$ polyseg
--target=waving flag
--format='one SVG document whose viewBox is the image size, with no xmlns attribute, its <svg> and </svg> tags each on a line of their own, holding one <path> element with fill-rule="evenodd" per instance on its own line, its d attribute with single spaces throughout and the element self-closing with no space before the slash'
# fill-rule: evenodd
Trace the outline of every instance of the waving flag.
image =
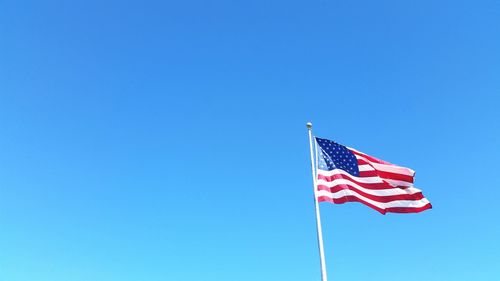
<svg viewBox="0 0 500 281">
<path fill-rule="evenodd" d="M 424 196 L 421 191 L 413 186 L 415 172 L 410 169 L 392 164 L 339 144 L 333 141 L 316 137 L 318 158 L 317 163 L 317 194 L 318 201 L 340 204 L 347 202 L 360 202 L 384 214 L 388 212 L 401 213 L 416 213 L 432 208 L 431 204 Z"/>
</svg>

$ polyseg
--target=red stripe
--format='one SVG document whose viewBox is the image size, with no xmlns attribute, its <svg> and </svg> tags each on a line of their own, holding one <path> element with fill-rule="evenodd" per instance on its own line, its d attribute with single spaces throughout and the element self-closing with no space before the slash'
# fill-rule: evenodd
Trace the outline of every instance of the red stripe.
<svg viewBox="0 0 500 281">
<path fill-rule="evenodd" d="M 358 166 L 359 165 L 370 165 L 371 163 L 363 159 L 357 159 Z"/>
<path fill-rule="evenodd" d="M 335 193 L 345 189 L 353 191 L 366 198 L 382 203 L 386 203 L 398 200 L 420 200 L 424 198 L 423 193 L 419 192 L 411 194 L 403 194 L 397 195 L 379 196 L 375 195 L 366 193 L 360 190 L 355 187 L 345 184 L 340 184 L 333 187 L 328 187 L 324 185 L 318 185 L 318 190 L 323 190 L 328 191 L 332 193 Z"/>
<path fill-rule="evenodd" d="M 372 170 L 368 171 L 360 171 L 359 173 L 359 177 L 374 177 L 378 176 L 378 174 L 376 170 Z"/>
<path fill-rule="evenodd" d="M 411 176 L 400 174 L 383 171 L 377 170 L 379 177 L 386 179 L 399 180 L 407 182 L 412 183 L 414 182 L 414 178 Z"/>
<path fill-rule="evenodd" d="M 351 150 L 349 151 L 353 152 L 356 155 L 363 157 L 367 159 L 372 162 L 382 164 L 390 165 L 397 166 L 393 164 L 382 160 L 357 151 Z"/>
<path fill-rule="evenodd" d="M 374 167 L 368 162 L 362 159 L 358 159 L 358 165 L 370 165 L 374 170 L 360 172 L 360 176 L 380 176 L 378 177 L 389 179 L 400 180 L 412 183 L 414 182 L 414 177 L 409 175 L 403 174 L 395 173 L 379 170 Z M 378 174 L 374 175 L 374 173 Z"/>
<path fill-rule="evenodd" d="M 360 171 L 359 173 L 359 177 L 379 177 L 383 179 L 388 179 L 404 181 L 409 183 L 413 183 L 414 182 L 414 178 L 412 177 L 407 175 L 399 174 L 377 170 L 371 170 L 367 171 Z"/>
<path fill-rule="evenodd" d="M 429 203 L 421 207 L 416 208 L 406 207 L 394 207 L 383 209 L 366 202 L 354 196 L 346 196 L 341 198 L 335 199 L 325 196 L 321 196 L 317 198 L 319 202 L 328 202 L 338 204 L 343 204 L 347 202 L 358 202 L 372 208 L 385 215 L 387 212 L 400 213 L 418 213 L 428 209 L 432 209 L 432 205 Z"/>
</svg>

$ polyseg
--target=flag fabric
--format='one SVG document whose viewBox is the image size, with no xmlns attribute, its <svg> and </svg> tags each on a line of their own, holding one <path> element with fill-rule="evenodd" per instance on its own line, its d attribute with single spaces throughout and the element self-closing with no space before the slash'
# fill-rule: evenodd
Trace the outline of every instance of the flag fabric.
<svg viewBox="0 0 500 281">
<path fill-rule="evenodd" d="M 421 191 L 413 186 L 415 172 L 411 169 L 395 165 L 368 155 L 351 148 L 341 145 L 333 141 L 316 137 L 317 151 L 317 197 L 319 202 L 329 202 L 339 204 L 350 202 L 360 202 L 384 214 L 388 212 L 401 213 L 417 213 L 432 208 L 431 204 L 424 196 Z"/>
</svg>

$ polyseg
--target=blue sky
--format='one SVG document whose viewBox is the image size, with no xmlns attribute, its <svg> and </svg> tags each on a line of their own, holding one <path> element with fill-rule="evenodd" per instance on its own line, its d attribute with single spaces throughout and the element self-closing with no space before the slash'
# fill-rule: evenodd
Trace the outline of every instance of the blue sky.
<svg viewBox="0 0 500 281">
<path fill-rule="evenodd" d="M 0 8 L 0 281 L 259 280 L 320 280 L 305 122 L 312 121 L 316 135 L 329 138 L 391 162 L 417 170 L 416 184 L 433 203 L 434 209 L 415 215 L 382 215 L 360 204 L 321 205 L 328 270 L 331 280 L 500 280 L 499 181 L 496 176 L 500 140 L 498 110 L 500 103 L 500 1 L 75 1 L 2 1 Z"/>
</svg>

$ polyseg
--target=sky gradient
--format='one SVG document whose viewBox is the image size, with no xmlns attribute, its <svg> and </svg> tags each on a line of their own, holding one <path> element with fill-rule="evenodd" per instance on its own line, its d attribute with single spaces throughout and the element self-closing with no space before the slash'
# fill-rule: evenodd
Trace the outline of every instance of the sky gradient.
<svg viewBox="0 0 500 281">
<path fill-rule="evenodd" d="M 109 281 L 212 280 L 216 281 L 279 280 L 320 280 L 306 123 L 312 121 L 315 135 L 336 141 L 385 160 L 416 170 L 416 184 L 435 207 L 421 214 L 384 216 L 356 202 L 342 205 L 321 204 L 329 280 L 439 281 L 500 280 L 499 180 L 496 171 L 500 154 L 500 1 L 230 1 L 47 1 L 1 1 L 0 15 L 0 281 Z"/>
</svg>

